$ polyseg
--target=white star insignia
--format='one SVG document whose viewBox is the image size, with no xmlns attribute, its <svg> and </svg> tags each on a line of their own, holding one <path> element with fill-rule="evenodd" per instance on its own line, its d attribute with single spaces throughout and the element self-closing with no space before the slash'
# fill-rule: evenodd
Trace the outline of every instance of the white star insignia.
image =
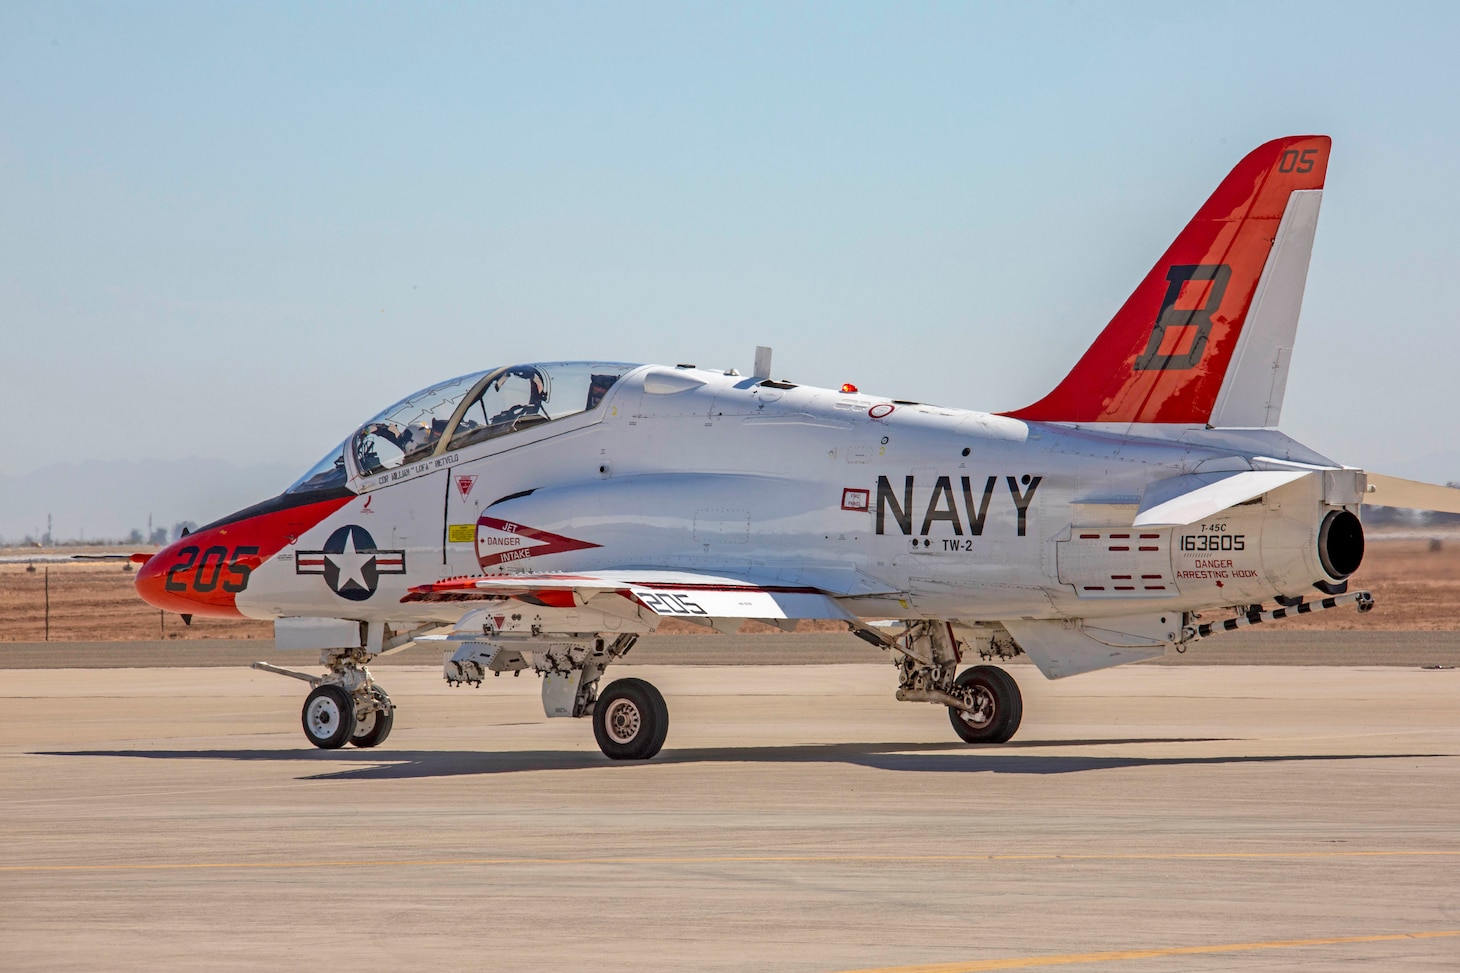
<svg viewBox="0 0 1460 973">
<path fill-rule="evenodd" d="M 363 575 L 363 567 L 375 559 L 375 553 L 360 553 L 355 549 L 354 531 L 350 531 L 347 535 L 343 552 L 337 553 L 326 552 L 324 556 L 335 566 L 339 573 L 336 583 L 336 591 L 343 590 L 352 579 L 362 588 L 369 589 Z"/>
</svg>

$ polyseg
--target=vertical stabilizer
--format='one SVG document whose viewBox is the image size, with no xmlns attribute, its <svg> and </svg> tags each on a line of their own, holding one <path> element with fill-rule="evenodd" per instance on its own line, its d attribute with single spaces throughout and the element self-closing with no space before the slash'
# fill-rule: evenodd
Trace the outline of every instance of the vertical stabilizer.
<svg viewBox="0 0 1460 973">
<path fill-rule="evenodd" d="M 1267 143 L 1251 152 L 1229 174 L 1160 259 L 1064 380 L 1042 400 L 1008 415 L 1034 421 L 1202 424 L 1233 426 L 1274 426 L 1281 405 L 1331 143 L 1327 136 L 1292 136 Z"/>
</svg>

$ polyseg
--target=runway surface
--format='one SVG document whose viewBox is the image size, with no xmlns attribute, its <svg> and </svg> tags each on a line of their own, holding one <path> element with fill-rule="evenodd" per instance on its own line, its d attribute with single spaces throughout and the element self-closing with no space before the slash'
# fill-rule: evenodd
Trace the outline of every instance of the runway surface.
<svg viewBox="0 0 1460 973">
<path fill-rule="evenodd" d="M 543 719 L 534 678 L 492 680 L 479 690 L 446 688 L 436 667 L 399 666 L 379 673 L 401 708 L 393 737 L 378 751 L 319 752 L 305 745 L 297 721 L 304 685 L 272 675 L 231 668 L 0 671 L 0 952 L 3 969 L 338 969 L 934 971 L 1063 968 L 1097 971 L 1294 970 L 1455 970 L 1460 963 L 1460 671 L 1414 668 L 1130 667 L 1049 684 L 1028 667 L 1014 667 L 1026 695 L 1024 730 L 1003 748 L 956 744 L 944 710 L 893 701 L 890 665 L 819 666 L 636 666 L 665 692 L 672 711 L 668 746 L 649 764 L 612 764 L 598 754 L 587 722 Z"/>
<path fill-rule="evenodd" d="M 1422 666 L 1427 665 L 1460 666 L 1460 631 L 1291 631 L 1284 628 L 1256 628 L 1202 640 L 1184 653 L 1173 652 L 1140 665 Z M 118 668 L 168 666 L 244 666 L 261 658 L 286 666 L 313 667 L 318 652 L 276 650 L 272 639 L 203 639 L 92 642 L 0 642 L 0 668 Z M 848 633 L 802 633 L 791 635 L 652 635 L 641 639 L 621 664 L 684 666 L 885 663 L 888 653 Z M 442 654 L 438 643 L 419 643 L 394 655 L 379 657 L 372 666 L 437 665 Z"/>
</svg>

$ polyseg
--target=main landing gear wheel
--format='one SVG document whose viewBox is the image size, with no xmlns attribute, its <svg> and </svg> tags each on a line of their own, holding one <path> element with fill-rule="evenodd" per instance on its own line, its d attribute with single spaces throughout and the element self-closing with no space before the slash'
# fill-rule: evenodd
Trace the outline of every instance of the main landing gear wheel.
<svg viewBox="0 0 1460 973">
<path fill-rule="evenodd" d="M 353 733 L 348 741 L 357 748 L 369 748 L 377 746 L 385 741 L 393 728 L 394 706 L 385 691 L 378 686 L 374 686 L 369 693 L 382 708 L 357 714 Z"/>
<path fill-rule="evenodd" d="M 1022 717 L 1022 698 L 1016 682 L 1003 670 L 995 666 L 980 665 L 967 670 L 959 675 L 955 681 L 957 688 L 973 691 L 975 708 L 969 712 L 949 707 L 950 722 L 960 737 L 967 743 L 1003 743 L 1012 738 L 1019 727 Z"/>
<path fill-rule="evenodd" d="M 614 682 L 601 692 L 595 704 L 592 717 L 595 738 L 602 752 L 613 760 L 640 760 L 652 758 L 659 752 L 667 736 L 668 724 L 668 710 L 662 694 L 648 682 L 635 678 L 626 678 Z"/>
<path fill-rule="evenodd" d="M 323 749 L 336 749 L 341 747 L 350 739 L 356 724 L 353 697 L 340 686 L 326 684 L 316 687 L 307 697 L 302 710 L 302 722 L 305 735 L 312 744 Z"/>
</svg>

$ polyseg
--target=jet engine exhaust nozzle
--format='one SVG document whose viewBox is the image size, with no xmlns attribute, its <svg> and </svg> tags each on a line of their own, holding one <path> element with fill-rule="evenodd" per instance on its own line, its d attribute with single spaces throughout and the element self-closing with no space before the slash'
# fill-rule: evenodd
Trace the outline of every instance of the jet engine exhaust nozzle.
<svg viewBox="0 0 1460 973">
<path fill-rule="evenodd" d="M 1361 520 L 1354 514 L 1346 510 L 1334 510 L 1327 514 L 1320 527 L 1318 535 L 1318 553 L 1323 570 L 1335 581 L 1343 581 L 1359 568 L 1366 548 Z"/>
</svg>

